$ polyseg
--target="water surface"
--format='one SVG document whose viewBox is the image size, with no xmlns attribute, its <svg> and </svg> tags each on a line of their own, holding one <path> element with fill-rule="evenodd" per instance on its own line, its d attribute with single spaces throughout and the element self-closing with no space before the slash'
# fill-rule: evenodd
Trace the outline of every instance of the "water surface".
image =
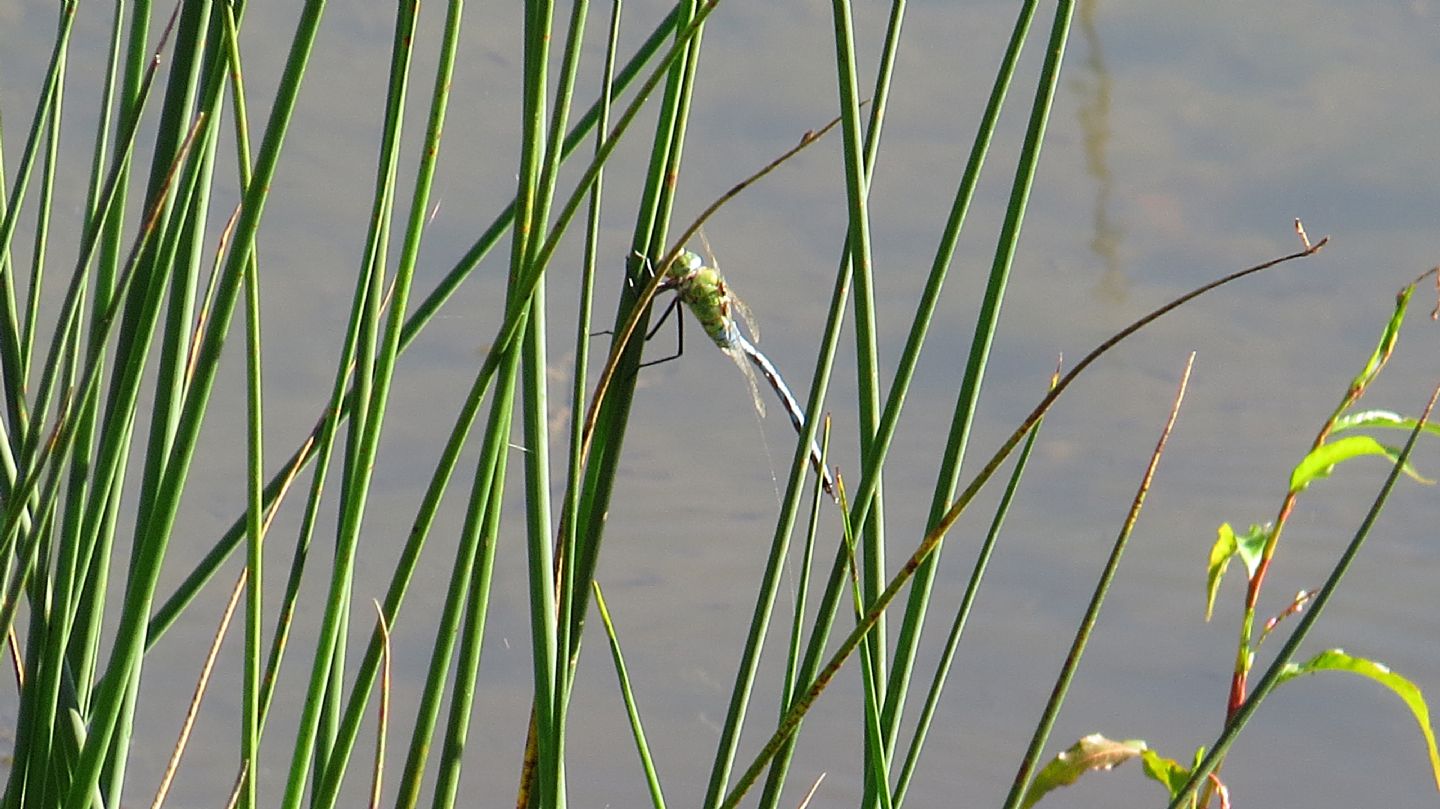
<svg viewBox="0 0 1440 809">
<path fill-rule="evenodd" d="M 1138 739 L 1182 760 L 1219 731 L 1236 630 L 1241 583 L 1227 581 L 1214 623 L 1202 623 L 1205 558 L 1217 525 L 1271 519 L 1293 466 L 1368 354 L 1401 285 L 1440 259 L 1437 216 L 1435 2 L 1274 4 L 1224 8 L 1113 2 L 1081 3 L 971 447 L 970 468 L 977 467 L 1041 394 L 1059 353 L 1073 359 L 1144 312 L 1210 278 L 1296 249 L 1292 218 L 1333 241 L 1321 255 L 1217 293 L 1165 320 L 1119 350 L 1075 386 L 1048 421 L 988 579 L 910 797 L 915 805 L 999 803 L 1161 426 L 1186 354 L 1198 352 L 1186 405 L 1051 748 L 1091 732 Z M 601 571 L 671 802 L 699 802 L 777 506 L 774 483 L 790 457 L 789 425 L 776 413 L 757 428 L 742 378 L 692 330 L 685 360 L 643 372 Z M 335 4 L 328 15 L 262 235 L 270 457 L 279 460 L 309 428 L 327 389 L 365 225 L 390 11 Z M 882 373 L 891 374 L 1017 5 L 912 3 L 871 200 Z M 722 5 L 709 24 L 676 215 L 680 221 L 835 113 L 829 10 L 819 3 Z M 1278 694 L 1235 748 L 1224 773 L 1240 803 L 1269 806 L 1432 806 L 1434 792 L 1419 734 L 1400 701 L 1365 681 L 1334 676 L 1299 682 Z M 741 196 L 707 227 L 723 269 L 765 327 L 763 346 L 804 396 L 846 219 L 836 137 Z M 1042 10 L 964 235 L 888 467 L 886 516 L 896 562 L 918 541 L 1039 65 L 1050 8 Z M 499 251 L 484 263 L 402 362 L 372 502 L 357 604 L 378 594 L 455 410 L 495 328 L 507 259 Z M 438 280 L 512 194 L 518 113 L 516 13 L 473 6 L 418 289 Z M 1312 635 L 1309 652 L 1336 646 L 1385 661 L 1434 693 L 1440 677 L 1433 604 L 1435 492 L 1403 483 L 1348 582 Z M 466 779 L 487 806 L 510 801 L 527 716 L 529 656 L 520 524 L 506 530 Z M 646 797 L 599 636 L 587 648 L 569 745 L 572 806 L 636 805 Z M 1263 615 L 1277 611 L 1297 588 L 1317 586 L 1363 514 L 1384 467 L 1359 461 L 1303 499 L 1267 588 Z M 237 404 L 212 416 L 164 593 L 241 509 L 241 355 L 235 352 L 217 391 Z M 146 670 L 142 732 L 129 795 L 148 797 L 211 626 L 204 606 L 171 635 Z M 793 804 L 819 772 L 830 773 L 816 800 L 838 806 L 857 801 L 858 693 L 852 670 L 809 723 L 792 779 Z M 397 633 L 397 723 L 408 725 L 459 524 L 463 488 L 456 485 Z M 53 24 L 48 5 L 0 3 L 0 83 L 11 172 Z M 211 804 L 228 788 L 238 710 L 238 658 L 232 649 L 173 800 Z M 1438 376 L 1427 302 L 1418 299 L 1410 328 L 1370 404 L 1414 412 Z M 609 172 L 602 247 L 616 273 L 600 283 L 600 313 L 612 311 L 644 157 L 635 141 Z M 247 78 L 259 110 L 272 92 L 292 23 L 286 9 L 253 8 L 246 20 Z M 577 281 L 578 241 L 551 267 L 557 439 L 566 427 L 567 311 Z M 1061 795 L 1069 806 L 1157 805 L 1162 795 L 1131 767 Z M 107 15 L 81 9 L 70 107 L 83 134 Z M 954 606 L 987 521 L 984 507 L 956 528 L 943 555 L 937 604 Z M 841 367 L 831 392 L 835 461 L 851 481 L 857 473 L 853 367 Z M 886 8 L 865 3 L 856 24 L 866 68 L 877 55 Z M 626 3 L 626 43 L 637 44 L 664 8 Z M 268 732 L 284 747 L 299 707 L 283 698 Z M 936 618 L 921 657 L 928 678 L 947 618 Z M 281 694 L 303 688 L 305 661 L 292 660 Z M 440 7 L 426 7 L 421 41 L 434 43 Z M 421 49 L 416 86 L 425 86 L 434 51 Z M 261 776 L 276 789 L 286 762 L 275 758 Z M 768 690 L 751 707 L 757 719 L 775 714 Z M 600 37 L 606 12 L 594 10 L 591 36 Z M 1433 450 L 1418 455 L 1422 469 L 1440 466 Z M 272 536 L 294 536 L 290 514 Z M 508 491 L 519 515 L 520 479 Z"/>
</svg>

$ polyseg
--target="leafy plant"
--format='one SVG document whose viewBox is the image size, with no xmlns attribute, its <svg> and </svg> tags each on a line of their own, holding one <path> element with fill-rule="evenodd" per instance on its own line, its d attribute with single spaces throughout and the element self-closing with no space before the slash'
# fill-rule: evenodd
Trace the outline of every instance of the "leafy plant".
<svg viewBox="0 0 1440 809">
<path fill-rule="evenodd" d="M 337 806 L 369 712 L 379 711 L 368 798 L 376 806 L 386 793 L 392 664 L 419 636 L 431 641 L 402 767 L 388 787 L 397 807 L 458 803 L 502 539 L 524 543 L 524 568 L 499 575 L 527 582 L 532 702 L 528 727 L 509 728 L 524 756 L 512 784 L 519 806 L 562 807 L 571 802 L 566 747 L 588 615 L 601 616 L 650 801 L 663 806 L 662 772 L 641 728 L 644 695 L 631 679 L 597 573 L 621 471 L 645 340 L 667 270 L 710 213 L 823 134 L 823 128 L 721 197 L 690 226 L 672 237 L 705 29 L 720 0 L 679 0 L 624 59 L 620 3 L 611 4 L 602 60 L 586 61 L 589 3 L 573 2 L 562 25 L 551 2 L 525 2 L 518 37 L 518 122 L 512 200 L 416 301 L 440 161 L 462 47 L 462 0 L 447 2 L 428 93 L 414 91 L 422 5 L 396 4 L 366 229 L 328 391 L 309 436 L 282 462 L 267 461 L 261 284 L 275 271 L 258 249 L 325 11 L 324 0 L 298 4 L 274 99 L 254 115 L 245 78 L 245 3 L 178 2 L 164 26 L 150 3 L 116 3 L 108 34 L 84 201 L 69 223 L 55 198 L 71 124 L 63 113 L 75 19 L 93 8 L 61 0 L 52 50 L 0 209 L 0 500 L 0 613 L 17 677 L 16 741 L 3 807 L 120 807 L 143 712 L 171 712 L 184 726 L 152 805 L 163 805 L 235 610 L 243 615 L 234 805 Z M 1020 3 L 889 380 L 882 379 L 870 201 L 907 4 L 892 3 L 871 82 L 862 82 L 852 6 L 837 0 L 831 6 L 846 229 L 791 464 L 702 800 L 704 807 L 779 806 L 805 719 L 847 662 L 858 661 L 863 762 L 847 775 L 867 809 L 898 808 L 908 795 L 961 637 L 1045 415 L 1077 378 L 1120 342 L 1203 293 L 1319 251 L 1300 228 L 1301 249 L 1204 284 L 1118 331 L 1062 374 L 978 471 L 963 466 L 1061 75 L 1076 3 L 1055 6 L 952 414 L 923 532 L 897 568 L 884 524 L 885 470 L 952 262 L 1040 3 Z M 1285 615 L 1306 609 L 1268 673 L 1251 686 L 1258 592 L 1296 497 L 1342 462 L 1375 454 L 1404 471 L 1423 418 L 1353 408 L 1393 350 L 1408 291 L 1380 346 L 1293 475 L 1279 518 L 1240 535 L 1222 526 L 1206 583 L 1212 607 L 1231 557 L 1240 556 L 1250 582 L 1227 733 L 1187 767 L 1133 742 L 1088 736 L 1043 767 L 1040 759 L 1161 455 L 1166 427 L 1006 801 L 1026 807 L 1085 773 L 1137 757 L 1179 805 L 1204 787 L 1228 801 L 1216 769 L 1234 735 L 1272 687 L 1318 671 L 1348 671 L 1379 681 L 1406 699 L 1435 751 L 1419 689 L 1376 663 L 1337 651 L 1291 659 L 1354 551 L 1321 590 L 1292 602 Z M 508 236 L 503 306 L 452 423 L 425 426 L 444 438 L 379 599 L 358 590 L 386 431 L 405 380 L 398 361 L 471 273 Z M 190 569 L 175 570 L 180 507 L 191 484 L 229 340 L 245 357 L 245 475 L 245 510 Z M 144 704 L 140 684 L 158 642 L 195 612 L 204 588 L 243 547 L 243 560 L 189 707 Z M 945 537 L 1012 456 L 1017 456 L 929 683 L 920 681 L 921 642 Z M 852 311 L 859 415 L 845 435 L 859 452 L 835 513 L 809 478 L 811 444 L 829 447 L 831 420 L 822 417 L 845 321 Z M 402 610 L 459 464 L 471 444 L 474 461 L 440 608 L 417 622 Z M 620 147 L 648 137 L 627 250 L 602 239 L 603 182 Z M 549 348 L 557 253 L 584 230 L 571 362 Z M 753 711 L 786 563 L 799 550 L 798 584 L 773 711 Z M 594 310 L 602 255 L 629 255 L 599 373 Z M 287 566 L 276 568 L 271 524 L 296 482 L 307 483 Z M 308 669 L 282 736 L 269 721 L 292 645 Z M 552 447 L 551 368 L 571 371 L 564 447 Z M 511 459 L 524 486 L 521 520 L 504 508 Z M 424 104 L 425 128 L 408 170 L 403 129 Z M 48 248 L 60 230 L 75 235 L 74 267 Z M 1405 447 L 1390 447 L 1360 430 L 1409 429 Z M 333 524 L 323 563 L 312 556 L 320 529 Z M 595 102 L 577 109 L 583 78 L 595 78 Z M 908 723 L 911 687 L 924 687 L 923 709 Z M 291 632 L 299 614 L 315 618 L 314 634 Z M 888 610 L 908 587 L 895 633 Z M 753 751 L 740 745 L 746 729 L 766 739 Z"/>
<path fill-rule="evenodd" d="M 1190 767 L 1160 755 L 1140 741 L 1113 743 L 1098 734 L 1088 737 L 1055 759 L 1039 774 L 1024 806 L 1092 769 L 1109 769 L 1117 762 L 1140 756 L 1147 776 L 1165 787 L 1173 808 L 1230 804 L 1230 791 L 1217 775 L 1226 751 L 1260 704 L 1277 687 L 1307 675 L 1328 672 L 1345 672 L 1362 676 L 1389 689 L 1405 703 L 1416 720 L 1426 746 L 1436 785 L 1440 790 L 1440 757 L 1428 708 L 1419 686 L 1380 663 L 1336 649 L 1324 650 L 1301 662 L 1296 657 L 1298 648 L 1347 571 L 1401 472 L 1426 485 L 1434 482 L 1420 475 L 1408 462 L 1417 437 L 1436 428 L 1428 420 L 1433 398 L 1419 418 L 1409 418 L 1390 411 L 1356 409 L 1357 404 L 1389 361 L 1416 286 L 1440 267 L 1421 276 L 1402 290 L 1378 344 L 1332 414 L 1326 419 L 1306 456 L 1294 467 L 1276 519 L 1237 534 L 1228 522 L 1220 525 L 1207 565 L 1205 618 L 1210 620 L 1229 562 L 1238 558 L 1244 566 L 1247 585 L 1225 729 L 1212 746 L 1199 748 Z M 1378 454 L 1391 462 L 1392 470 L 1359 531 L 1335 565 L 1325 585 L 1314 591 L 1303 591 L 1257 632 L 1255 626 L 1260 592 L 1285 526 L 1293 515 L 1301 493 L 1328 476 L 1341 463 Z M 1259 648 L 1282 621 L 1304 613 L 1260 681 L 1249 685 Z M 1336 435 L 1358 429 L 1407 429 L 1410 439 L 1401 447 L 1388 446 L 1368 435 Z"/>
</svg>

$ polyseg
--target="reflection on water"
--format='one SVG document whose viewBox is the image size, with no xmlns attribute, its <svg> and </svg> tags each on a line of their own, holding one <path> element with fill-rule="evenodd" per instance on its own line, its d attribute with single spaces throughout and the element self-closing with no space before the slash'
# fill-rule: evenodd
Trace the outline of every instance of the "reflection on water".
<svg viewBox="0 0 1440 809">
<path fill-rule="evenodd" d="M 1396 287 L 1435 262 L 1440 165 L 1422 134 L 1440 129 L 1440 99 L 1424 85 L 1440 66 L 1420 12 L 1323 1 L 1303 22 L 1264 6 L 1081 2 L 1065 79 L 1080 109 L 1054 120 L 972 445 L 992 449 L 1031 404 L 1055 354 L 1085 351 L 1128 315 L 1219 274 L 1294 248 L 1292 215 L 1337 238 L 1316 260 L 1210 297 L 1150 329 L 1096 369 L 1048 418 L 914 780 L 913 806 L 999 802 L 1074 625 L 1153 439 L 1149 431 L 1173 392 L 1172 360 L 1200 348 L 1189 401 L 1054 741 L 1061 747 L 1091 731 L 1145 737 L 1169 756 L 1210 741 L 1223 708 L 1234 623 L 1201 624 L 1205 555 L 1219 521 L 1267 520 L 1308 431 L 1368 354 Z M 642 372 L 601 570 L 667 785 L 687 805 L 703 792 L 713 740 L 764 567 L 775 507 L 765 439 L 790 440 L 786 419 L 771 418 L 757 439 L 745 387 L 718 351 Z M 353 103 L 385 84 L 384 60 L 352 58 L 375 29 L 368 7 L 337 5 L 304 86 L 303 122 L 286 142 L 287 177 L 267 206 L 266 253 L 279 269 L 265 278 L 268 432 L 279 445 L 307 432 L 326 394 L 365 228 L 374 149 Z M 792 4 L 723 4 L 706 30 L 706 65 L 682 178 L 681 219 L 833 112 L 832 32 Z M 951 195 L 996 55 L 954 44 L 977 30 L 1005 32 L 1018 3 L 929 4 L 912 12 L 876 186 L 876 254 L 898 268 Z M 1386 695 L 1316 680 L 1286 690 L 1226 769 L 1252 806 L 1432 806 L 1412 719 Z M 727 267 L 767 327 L 765 350 L 798 387 L 805 384 L 845 215 L 837 138 L 737 198 L 716 225 Z M 357 603 L 379 593 L 505 298 L 503 250 L 480 267 L 401 361 L 355 594 Z M 1433 691 L 1440 678 L 1434 622 L 1434 492 L 1407 491 L 1349 579 L 1317 642 L 1378 657 Z M 421 269 L 434 281 L 513 194 L 512 166 L 482 156 L 516 154 L 505 79 L 519 38 L 492 14 L 479 25 L 447 131 L 446 200 L 427 235 Z M 517 509 L 503 539 L 466 782 L 501 791 L 512 783 L 530 703 L 526 552 Z M 931 338 L 887 468 L 888 532 L 907 554 L 919 535 L 960 351 Z M 616 729 L 626 727 L 600 635 L 590 637 L 567 748 L 579 806 L 636 805 L 646 794 Z M 406 733 L 463 516 L 460 483 L 453 484 L 394 638 L 396 735 Z M 136 797 L 153 786 L 212 622 L 199 620 L 163 639 L 147 665 L 131 777 Z M 166 575 L 185 573 L 244 501 L 232 495 L 243 471 L 243 395 L 206 426 L 207 481 L 181 511 L 193 541 L 176 544 Z M 831 772 L 816 805 L 853 806 L 859 743 L 854 709 L 863 697 L 853 661 L 808 723 L 798 773 Z M 1347 473 L 1303 506 L 1266 615 L 1299 587 L 1313 588 L 1372 478 Z M 16 121 L 34 93 L 53 22 L 35 3 L 0 3 L 0 105 Z M 232 776 L 237 705 L 221 696 L 203 709 L 210 734 L 191 748 L 172 802 L 210 806 Z M 629 225 L 626 182 L 645 174 L 645 156 L 623 147 L 607 176 L 616 187 L 600 251 L 614 271 L 596 293 L 616 295 Z M 1155 805 L 1158 793 L 1131 768 L 1056 797 L 1065 806 Z M 976 518 L 948 538 L 936 601 L 957 604 L 984 522 Z M 882 352 L 895 355 L 914 300 L 900 272 L 881 273 Z M 269 737 L 279 752 L 292 737 L 308 661 L 292 652 Z M 966 332 L 983 281 L 957 271 L 946 289 L 946 330 Z M 829 403 L 839 424 L 855 424 L 852 367 L 839 371 Z M 1033 40 L 1005 120 L 1021 121 L 1042 43 Z M 1435 338 L 1413 313 L 1396 362 L 1416 364 Z M 581 262 L 568 253 L 553 263 L 552 305 L 565 306 Z M 284 3 L 247 12 L 249 35 L 292 28 Z M 978 198 L 962 249 L 1000 218 L 994 198 Z M 1055 259 L 1087 249 L 1100 269 L 1077 279 Z M 255 70 L 275 62 L 272 36 L 246 40 Z M 550 402 L 556 447 L 568 433 L 567 394 Z M 1423 383 L 1434 371 L 1391 367 L 1384 384 Z M 1389 388 L 1373 404 L 1404 409 L 1421 393 Z M 1232 623 L 1241 593 L 1232 577 L 1220 599 Z M 318 616 L 302 614 L 292 636 L 313 642 Z M 67 110 L 96 88 L 77 77 L 67 91 Z M 238 673 L 224 666 L 215 694 L 238 693 Z M 551 318 L 552 347 L 570 343 L 564 315 Z M 15 720 L 0 692 L 0 750 Z M 777 694 L 757 694 L 754 715 L 773 714 Z M 573 359 L 552 348 L 553 370 L 568 378 Z M 638 3 L 637 30 L 666 10 Z M 883 4 L 869 4 L 868 35 L 881 29 Z M 922 654 L 937 655 L 943 629 L 922 638 Z"/>
<path fill-rule="evenodd" d="M 1112 217 L 1111 206 L 1113 178 L 1107 159 L 1107 149 L 1110 141 L 1111 79 L 1105 65 L 1103 51 L 1096 23 L 1098 0 L 1084 0 L 1079 4 L 1077 17 L 1087 53 L 1074 84 L 1082 99 L 1077 116 L 1083 141 L 1086 173 L 1095 180 L 1092 217 L 1093 232 L 1089 242 L 1090 250 L 1101 260 L 1104 270 L 1094 290 L 1102 300 L 1113 303 L 1124 303 L 1128 294 L 1128 283 L 1123 271 L 1119 253 L 1122 230 Z"/>
</svg>

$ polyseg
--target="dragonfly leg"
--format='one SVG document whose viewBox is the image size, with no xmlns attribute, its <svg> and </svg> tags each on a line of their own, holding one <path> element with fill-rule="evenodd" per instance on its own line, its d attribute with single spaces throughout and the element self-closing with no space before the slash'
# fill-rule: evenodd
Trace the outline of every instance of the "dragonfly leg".
<svg viewBox="0 0 1440 809">
<path fill-rule="evenodd" d="M 653 261 L 646 254 L 637 250 L 631 252 L 631 258 L 639 261 L 647 279 L 653 278 L 656 274 Z M 632 290 L 636 288 L 637 278 L 627 273 L 627 283 Z"/>
<path fill-rule="evenodd" d="M 644 341 L 647 342 L 651 340 L 678 306 L 679 302 L 678 297 L 669 303 L 662 312 L 660 317 L 644 336 Z M 615 331 L 607 329 L 596 331 L 591 333 L 592 336 L 605 335 L 613 335 Z"/>
<path fill-rule="evenodd" d="M 684 347 L 684 329 L 683 324 L 685 319 L 682 315 L 676 317 L 677 327 L 677 347 L 675 353 L 666 357 L 641 363 L 638 367 L 643 368 L 665 363 L 679 358 L 683 355 Z M 665 321 L 679 307 L 680 299 L 677 294 L 663 312 L 655 325 L 644 337 L 647 342 L 656 334 Z"/>
<path fill-rule="evenodd" d="M 647 254 L 637 250 L 631 252 L 631 257 L 639 260 L 649 276 L 653 277 L 655 273 L 653 263 Z"/>
<path fill-rule="evenodd" d="M 646 342 L 652 339 L 666 321 L 676 310 L 680 302 L 680 298 L 676 295 L 665 308 L 662 312 L 660 316 L 646 334 L 644 338 Z M 680 328 L 683 335 L 683 324 Z M 683 336 L 681 342 L 683 347 Z"/>
<path fill-rule="evenodd" d="M 631 257 L 640 260 L 647 275 L 651 277 L 655 274 L 652 261 L 644 254 L 639 251 L 633 251 Z M 675 306 L 675 302 L 672 302 L 655 326 L 645 337 L 646 342 L 652 337 L 669 313 Z M 613 335 L 615 331 L 608 329 L 592 331 L 590 336 Z M 635 279 L 626 273 L 626 283 L 629 289 L 635 289 Z"/>
</svg>

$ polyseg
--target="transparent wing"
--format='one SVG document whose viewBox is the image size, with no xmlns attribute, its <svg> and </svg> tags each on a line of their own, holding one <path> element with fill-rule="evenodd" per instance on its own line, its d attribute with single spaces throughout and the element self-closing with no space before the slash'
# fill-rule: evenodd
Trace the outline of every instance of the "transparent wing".
<svg viewBox="0 0 1440 809">
<path fill-rule="evenodd" d="M 755 342 L 759 342 L 761 338 L 758 326 L 748 305 L 731 291 L 729 290 L 728 283 L 723 282 L 725 291 L 725 303 L 730 309 L 739 314 L 740 318 L 744 322 L 751 339 Z M 721 271 L 718 263 L 704 230 L 700 229 L 698 233 L 709 262 L 709 266 L 715 269 L 717 273 Z"/>
<path fill-rule="evenodd" d="M 784 381 L 776 367 L 759 349 L 742 339 L 738 345 L 744 356 L 756 367 L 780 400 L 797 432 L 802 432 L 805 424 L 805 416 L 802 408 Z"/>
<path fill-rule="evenodd" d="M 760 394 L 757 380 L 744 353 L 739 346 L 729 346 L 721 349 L 739 368 L 745 376 L 749 386 L 755 408 L 761 419 L 766 415 L 765 406 Z"/>
<path fill-rule="evenodd" d="M 772 362 L 761 352 L 742 337 L 736 341 L 738 349 L 752 363 L 757 367 L 781 402 L 790 418 L 797 433 L 803 433 L 805 424 L 805 416 L 802 408 Z M 833 498 L 838 498 L 834 480 L 822 459 L 822 454 L 818 445 L 812 441 L 810 448 L 810 458 L 812 465 L 820 477 L 825 490 Z"/>
<path fill-rule="evenodd" d="M 744 322 L 751 339 L 755 342 L 760 342 L 760 332 L 751 310 L 741 299 L 732 292 L 729 292 L 727 286 L 728 302 L 731 308 L 740 315 L 740 319 Z"/>
</svg>

